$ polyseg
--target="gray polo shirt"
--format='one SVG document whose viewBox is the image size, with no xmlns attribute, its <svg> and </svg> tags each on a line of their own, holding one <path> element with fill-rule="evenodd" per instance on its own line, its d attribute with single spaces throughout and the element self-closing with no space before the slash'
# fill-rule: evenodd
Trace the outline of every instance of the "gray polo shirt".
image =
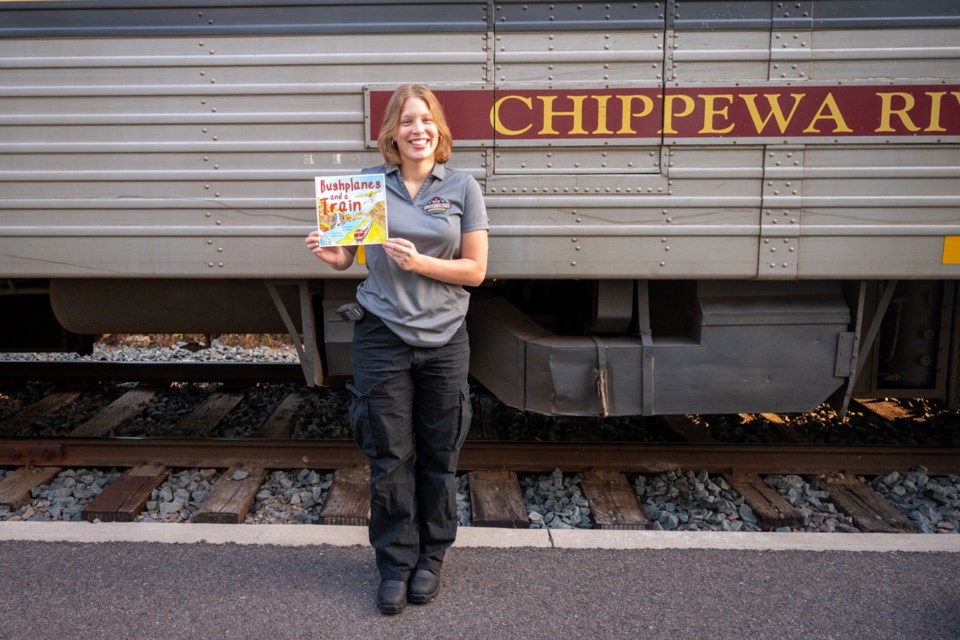
<svg viewBox="0 0 960 640">
<path fill-rule="evenodd" d="M 385 165 L 364 169 L 363 173 L 386 173 L 388 232 L 389 237 L 411 240 L 421 254 L 444 259 L 460 258 L 461 233 L 489 228 L 485 205 L 479 183 L 468 173 L 436 164 L 417 195 L 411 198 L 401 178 L 399 167 Z M 407 344 L 419 347 L 432 347 L 445 345 L 461 325 L 467 312 L 469 294 L 462 286 L 449 284 L 400 269 L 378 244 L 365 247 L 368 276 L 358 287 L 357 300 L 369 312 L 381 318 L 388 327 Z"/>
</svg>

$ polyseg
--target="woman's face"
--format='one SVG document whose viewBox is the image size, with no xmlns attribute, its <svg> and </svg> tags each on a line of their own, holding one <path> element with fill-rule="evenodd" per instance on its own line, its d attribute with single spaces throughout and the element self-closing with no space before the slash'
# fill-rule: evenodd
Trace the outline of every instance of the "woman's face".
<svg viewBox="0 0 960 640">
<path fill-rule="evenodd" d="M 439 139 L 438 131 L 426 103 L 422 99 L 415 97 L 410 97 L 405 102 L 401 111 L 399 127 L 394 137 L 402 161 L 419 162 L 432 159 L 435 153 Z"/>
</svg>

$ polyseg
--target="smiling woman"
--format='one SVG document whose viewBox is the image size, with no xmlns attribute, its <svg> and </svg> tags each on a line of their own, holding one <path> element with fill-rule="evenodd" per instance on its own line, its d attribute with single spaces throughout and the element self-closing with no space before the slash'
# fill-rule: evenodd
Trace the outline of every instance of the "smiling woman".
<svg viewBox="0 0 960 640">
<path fill-rule="evenodd" d="M 371 510 L 369 533 L 381 578 L 377 604 L 384 614 L 398 614 L 408 601 L 424 605 L 439 593 L 442 560 L 457 535 L 456 471 L 460 448 L 466 436 L 472 415 L 467 380 L 470 351 L 465 321 L 469 295 L 462 285 L 477 285 L 486 277 L 488 218 L 479 184 L 470 174 L 445 167 L 451 151 L 450 133 L 442 107 L 431 90 L 421 85 L 405 85 L 393 93 L 386 107 L 378 143 L 386 164 L 363 171 L 386 176 L 389 235 L 385 243 L 365 247 L 368 277 L 357 289 L 357 299 L 367 313 L 355 324 L 352 355 L 354 378 L 347 386 L 353 394 L 350 416 L 354 435 L 371 466 Z M 314 254 L 339 270 L 351 265 L 355 252 L 346 246 L 318 248 L 315 231 L 305 241 Z"/>
</svg>

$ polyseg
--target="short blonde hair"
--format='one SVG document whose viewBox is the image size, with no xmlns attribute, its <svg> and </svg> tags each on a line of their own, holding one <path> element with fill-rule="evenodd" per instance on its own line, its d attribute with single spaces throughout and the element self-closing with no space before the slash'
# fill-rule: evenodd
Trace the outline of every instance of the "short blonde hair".
<svg viewBox="0 0 960 640">
<path fill-rule="evenodd" d="M 435 153 L 436 162 L 443 164 L 448 161 L 452 152 L 452 138 L 442 105 L 432 91 L 424 85 L 416 84 L 407 84 L 398 88 L 390 98 L 385 109 L 381 128 L 378 137 L 378 147 L 387 164 L 399 166 L 401 162 L 401 157 L 393 139 L 400 127 L 400 120 L 406 100 L 412 97 L 423 99 L 432 117 L 439 134 L 438 144 Z"/>
</svg>

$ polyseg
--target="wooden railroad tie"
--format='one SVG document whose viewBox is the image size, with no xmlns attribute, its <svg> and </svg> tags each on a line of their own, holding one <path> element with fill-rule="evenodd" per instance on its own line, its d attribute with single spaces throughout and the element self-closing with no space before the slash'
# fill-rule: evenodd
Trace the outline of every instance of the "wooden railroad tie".
<svg viewBox="0 0 960 640">
<path fill-rule="evenodd" d="M 115 481 L 107 485 L 104 490 L 81 510 L 81 517 L 86 521 L 100 520 L 102 522 L 132 522 L 143 510 L 152 493 L 167 477 L 167 469 L 161 466 L 145 465 L 129 469 Z"/>
<path fill-rule="evenodd" d="M 759 435 L 764 441 L 772 444 L 783 443 L 802 443 L 806 442 L 794 428 L 790 427 L 786 421 L 780 416 L 772 413 L 762 413 L 758 415 L 748 414 L 738 414 L 745 423 L 749 423 L 759 419 L 766 423 L 759 430 Z"/>
<path fill-rule="evenodd" d="M 12 510 L 17 510 L 31 498 L 31 492 L 34 487 L 47 484 L 60 473 L 61 469 L 56 467 L 22 467 L 17 469 L 0 482 L 0 507 L 6 507 Z"/>
<path fill-rule="evenodd" d="M 782 527 L 801 528 L 805 525 L 802 515 L 779 494 L 775 489 L 768 485 L 757 474 L 727 474 L 725 477 L 733 489 L 743 496 L 744 500 L 754 512 L 761 527 L 766 530 L 772 530 Z"/>
<path fill-rule="evenodd" d="M 581 474 L 581 483 L 585 496 L 589 502 L 596 529 L 619 530 L 635 530 L 652 528 L 652 524 L 643 511 L 635 491 L 623 474 L 615 472 L 592 471 Z"/>
<path fill-rule="evenodd" d="M 297 415 L 299 409 L 305 398 L 302 394 L 295 392 L 286 396 L 282 402 L 261 427 L 261 438 L 282 439 L 291 438 L 293 431 L 293 420 Z"/>
<path fill-rule="evenodd" d="M 12 437 L 21 429 L 33 424 L 43 417 L 56 412 L 77 399 L 81 393 L 77 391 L 56 391 L 49 394 L 35 403 L 22 409 L 0 425 L 0 437 L 5 438 Z"/>
<path fill-rule="evenodd" d="M 941 445 L 941 439 L 931 428 L 930 423 L 921 416 L 917 415 L 894 401 L 874 399 L 855 399 L 857 406 L 901 430 L 905 430 L 920 443 L 931 446 L 937 446 Z"/>
<path fill-rule="evenodd" d="M 332 484 L 321 509 L 318 522 L 322 524 L 343 525 L 360 525 L 365 526 L 369 523 L 370 501 L 370 471 L 368 466 L 358 466 L 335 470 Z"/>
<path fill-rule="evenodd" d="M 716 440 L 709 431 L 701 425 L 697 424 L 688 417 L 684 415 L 663 415 L 658 417 L 658 421 L 683 441 L 689 443 L 712 443 Z"/>
<path fill-rule="evenodd" d="M 199 406 L 186 416 L 174 427 L 169 435 L 173 437 L 204 437 L 217 426 L 222 419 L 243 399 L 243 394 L 228 392 L 214 392 Z"/>
<path fill-rule="evenodd" d="M 865 532 L 894 533 L 916 533 L 917 529 L 911 520 L 868 486 L 854 477 L 850 478 L 839 475 L 820 479 L 819 486 L 830 493 L 830 498 L 841 511 L 852 517 L 856 527 Z"/>
<path fill-rule="evenodd" d="M 529 528 L 529 521 L 516 472 L 504 470 L 483 470 L 470 472 L 468 476 L 473 514 L 473 526 L 482 527 Z"/>
<path fill-rule="evenodd" d="M 157 394 L 159 390 L 155 388 L 139 388 L 128 391 L 94 416 L 73 430 L 69 435 L 73 437 L 102 437 L 107 435 L 141 412 Z"/>
<path fill-rule="evenodd" d="M 257 494 L 267 475 L 266 468 L 243 468 L 236 466 L 230 468 L 217 480 L 208 496 L 202 502 L 199 509 L 191 518 L 191 522 L 226 524 L 239 524 L 244 520 L 255 500 Z"/>
</svg>

